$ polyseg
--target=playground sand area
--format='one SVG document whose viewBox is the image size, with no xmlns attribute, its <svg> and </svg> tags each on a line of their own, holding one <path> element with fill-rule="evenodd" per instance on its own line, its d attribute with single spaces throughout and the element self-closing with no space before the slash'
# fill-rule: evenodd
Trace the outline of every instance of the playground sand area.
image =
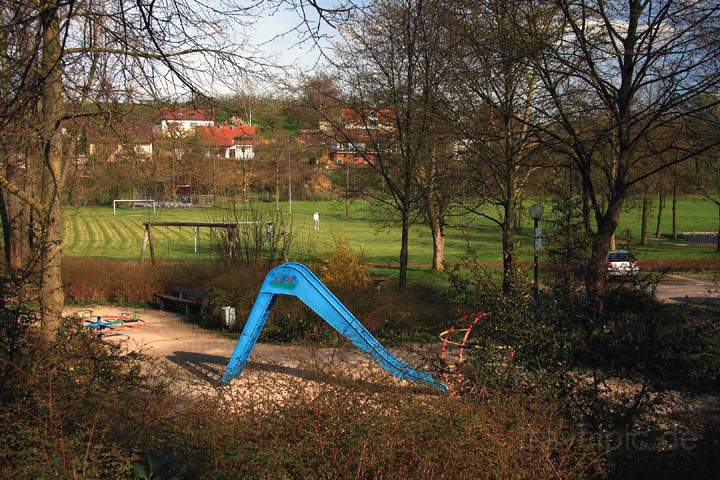
<svg viewBox="0 0 720 480">
<path fill-rule="evenodd" d="M 349 345 L 337 348 L 257 343 L 243 373 L 228 385 L 221 383 L 220 379 L 238 340 L 199 326 L 178 313 L 152 309 L 131 309 L 109 305 L 95 306 L 69 306 L 65 311 L 66 317 L 90 310 L 93 316 L 109 316 L 135 312 L 142 321 L 136 328 L 119 329 L 103 336 L 104 341 L 118 343 L 128 352 L 143 353 L 146 371 L 172 385 L 181 395 L 216 395 L 239 402 L 237 406 L 258 400 L 280 400 L 288 396 L 301 395 L 311 398 L 323 389 L 323 385 L 350 386 L 371 391 L 388 388 L 404 390 L 418 390 L 418 385 L 397 379 L 372 362 L 365 354 Z M 392 353 L 414 365 L 425 363 L 420 353 L 411 351 L 409 346 L 401 350 L 391 349 Z"/>
</svg>

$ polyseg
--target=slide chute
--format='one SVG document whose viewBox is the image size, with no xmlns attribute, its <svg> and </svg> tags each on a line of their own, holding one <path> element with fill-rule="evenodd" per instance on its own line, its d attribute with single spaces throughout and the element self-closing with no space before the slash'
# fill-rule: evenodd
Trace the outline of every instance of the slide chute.
<svg viewBox="0 0 720 480">
<path fill-rule="evenodd" d="M 376 339 L 307 267 L 299 263 L 291 262 L 279 266 L 270 271 L 264 281 L 230 360 L 222 378 L 223 383 L 227 383 L 240 374 L 244 367 L 265 323 L 277 295 L 287 295 L 297 297 L 341 334 L 369 356 L 373 361 L 398 378 L 428 385 L 446 392 L 448 386 L 435 380 L 429 373 L 417 370 L 393 355 Z"/>
</svg>

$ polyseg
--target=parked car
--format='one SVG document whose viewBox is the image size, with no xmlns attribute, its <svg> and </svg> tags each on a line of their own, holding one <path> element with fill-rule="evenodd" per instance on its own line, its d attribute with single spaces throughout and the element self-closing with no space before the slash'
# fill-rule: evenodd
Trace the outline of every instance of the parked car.
<svg viewBox="0 0 720 480">
<path fill-rule="evenodd" d="M 606 258 L 607 272 L 609 277 L 618 278 L 633 276 L 639 274 L 640 272 L 639 264 L 629 250 L 618 249 L 618 250 L 611 251 L 607 254 Z"/>
</svg>

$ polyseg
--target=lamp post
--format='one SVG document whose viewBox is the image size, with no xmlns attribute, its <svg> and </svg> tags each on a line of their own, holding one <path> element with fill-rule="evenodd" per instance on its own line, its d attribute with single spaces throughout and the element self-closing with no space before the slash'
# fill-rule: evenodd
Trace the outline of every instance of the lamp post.
<svg viewBox="0 0 720 480">
<path fill-rule="evenodd" d="M 539 253 L 542 249 L 542 232 L 539 226 L 539 221 L 542 217 L 544 212 L 543 206 L 538 204 L 533 204 L 529 209 L 529 213 L 534 222 L 534 281 L 533 292 L 535 308 L 537 314 L 537 309 L 539 297 Z"/>
</svg>

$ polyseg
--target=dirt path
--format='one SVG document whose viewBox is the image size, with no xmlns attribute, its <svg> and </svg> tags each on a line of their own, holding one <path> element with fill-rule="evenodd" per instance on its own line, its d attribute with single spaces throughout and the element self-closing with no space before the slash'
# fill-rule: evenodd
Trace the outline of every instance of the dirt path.
<svg viewBox="0 0 720 480">
<path fill-rule="evenodd" d="M 177 369 L 188 380 L 217 386 L 236 344 L 236 340 L 198 326 L 186 320 L 180 314 L 152 309 L 132 309 L 110 306 L 67 307 L 66 316 L 86 310 L 92 310 L 93 315 L 118 315 L 122 312 L 137 312 L 144 323 L 137 328 L 120 330 L 116 335 L 108 335 L 105 340 L 122 342 L 130 351 L 138 351 L 162 360 L 166 364 Z M 372 363 L 362 352 L 351 348 L 318 348 L 258 343 L 253 350 L 246 369 L 241 376 L 257 380 L 264 375 L 272 377 L 281 376 L 316 381 L 325 373 L 330 375 L 334 372 L 353 378 L 366 378 L 369 374 L 383 382 L 400 383 Z M 395 354 L 415 365 L 419 365 L 422 361 L 417 354 L 392 350 Z"/>
<path fill-rule="evenodd" d="M 659 300 L 672 303 L 715 303 L 720 301 L 718 297 L 718 286 L 711 277 L 688 274 L 668 274 L 657 287 L 657 296 Z"/>
</svg>

